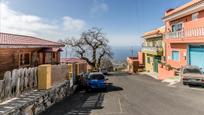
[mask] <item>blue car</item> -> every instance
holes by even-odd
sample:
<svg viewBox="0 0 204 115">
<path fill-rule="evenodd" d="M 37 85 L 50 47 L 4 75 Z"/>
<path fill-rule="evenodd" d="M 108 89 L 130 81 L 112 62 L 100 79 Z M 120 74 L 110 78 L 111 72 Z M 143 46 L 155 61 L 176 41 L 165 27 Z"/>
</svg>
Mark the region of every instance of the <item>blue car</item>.
<svg viewBox="0 0 204 115">
<path fill-rule="evenodd" d="M 95 89 L 106 90 L 107 88 L 107 84 L 106 80 L 107 80 L 103 74 L 101 73 L 91 73 L 88 75 L 87 82 L 87 91 L 94 90 Z"/>
</svg>

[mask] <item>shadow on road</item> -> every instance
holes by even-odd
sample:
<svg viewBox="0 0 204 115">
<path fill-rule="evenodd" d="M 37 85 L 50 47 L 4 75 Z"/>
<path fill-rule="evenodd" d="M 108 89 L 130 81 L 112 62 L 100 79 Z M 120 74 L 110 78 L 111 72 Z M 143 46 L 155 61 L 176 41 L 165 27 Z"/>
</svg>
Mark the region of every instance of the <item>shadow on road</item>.
<svg viewBox="0 0 204 115">
<path fill-rule="evenodd" d="M 113 85 L 113 83 L 109 83 L 108 85 L 107 92 L 119 91 L 123 90 L 123 88 L 116 86 Z"/>
<path fill-rule="evenodd" d="M 102 104 L 103 104 L 105 94 L 109 92 L 118 91 L 123 90 L 123 88 L 116 86 L 115 86 L 111 83 L 110 82 L 107 89 L 108 90 L 104 92 L 102 91 L 93 91 L 89 92 L 81 91 L 76 92 L 75 94 L 70 97 L 65 99 L 62 101 L 57 103 L 41 114 L 39 115 L 88 115 L 90 114 L 92 110 L 101 109 L 103 109 L 104 108 Z"/>
<path fill-rule="evenodd" d="M 189 83 L 188 87 L 193 88 L 204 89 L 204 86 L 200 85 L 191 85 L 193 84 L 190 85 Z M 183 85 L 183 84 L 182 83 L 182 85 Z"/>
<path fill-rule="evenodd" d="M 129 75 L 128 72 L 124 72 L 122 71 L 120 72 L 112 72 L 108 74 L 108 77 L 119 76 L 128 76 Z"/>
</svg>

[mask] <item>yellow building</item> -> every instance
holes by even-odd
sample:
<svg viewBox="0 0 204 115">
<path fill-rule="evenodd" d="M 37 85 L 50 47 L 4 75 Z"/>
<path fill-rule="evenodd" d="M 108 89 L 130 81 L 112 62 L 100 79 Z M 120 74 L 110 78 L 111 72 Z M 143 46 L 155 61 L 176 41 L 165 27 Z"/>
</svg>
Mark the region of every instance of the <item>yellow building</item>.
<svg viewBox="0 0 204 115">
<path fill-rule="evenodd" d="M 161 28 L 158 28 L 149 32 L 144 33 L 143 39 L 144 37 L 144 42 L 142 47 L 142 51 L 145 55 L 145 70 L 148 72 L 154 72 L 158 73 L 158 63 L 160 62 L 164 52 L 163 53 L 164 49 L 163 51 L 164 46 L 163 39 L 163 34 L 165 30 L 165 28 L 163 27 L 159 27 Z"/>
</svg>

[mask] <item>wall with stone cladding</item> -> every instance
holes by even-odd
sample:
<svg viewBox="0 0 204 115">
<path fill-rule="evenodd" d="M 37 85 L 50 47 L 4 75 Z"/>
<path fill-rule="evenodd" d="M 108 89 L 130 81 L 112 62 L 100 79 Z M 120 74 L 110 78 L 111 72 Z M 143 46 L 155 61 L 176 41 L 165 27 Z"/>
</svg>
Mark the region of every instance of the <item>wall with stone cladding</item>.
<svg viewBox="0 0 204 115">
<path fill-rule="evenodd" d="M 35 115 L 40 113 L 44 111 L 51 106 L 57 102 L 58 102 L 69 96 L 74 93 L 75 88 L 71 87 L 70 88 L 70 83 L 69 81 L 65 81 L 62 83 L 58 84 L 54 86 L 50 89 L 45 91 L 40 91 L 30 92 L 20 96 L 18 99 L 15 99 L 7 103 L 0 105 L 0 114 L 9 115 Z M 4 108 L 6 109 L 2 108 L 4 107 L 11 108 L 9 109 Z M 12 105 L 16 105 L 17 106 L 12 106 Z"/>
</svg>

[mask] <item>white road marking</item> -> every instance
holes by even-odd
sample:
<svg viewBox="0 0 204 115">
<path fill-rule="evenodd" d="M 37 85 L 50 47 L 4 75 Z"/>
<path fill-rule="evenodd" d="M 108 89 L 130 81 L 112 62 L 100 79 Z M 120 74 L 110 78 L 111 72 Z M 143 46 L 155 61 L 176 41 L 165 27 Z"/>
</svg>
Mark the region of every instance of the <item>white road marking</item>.
<svg viewBox="0 0 204 115">
<path fill-rule="evenodd" d="M 172 87 L 176 88 L 176 86 L 174 85 L 167 85 L 168 87 Z"/>
<path fill-rule="evenodd" d="M 118 97 L 119 106 L 120 110 L 120 113 L 123 113 L 121 102 L 120 97 Z"/>
</svg>

